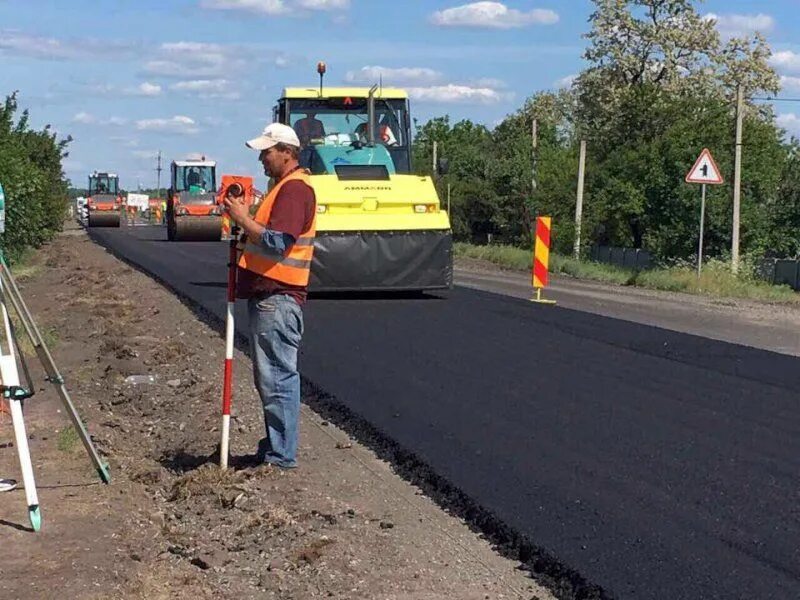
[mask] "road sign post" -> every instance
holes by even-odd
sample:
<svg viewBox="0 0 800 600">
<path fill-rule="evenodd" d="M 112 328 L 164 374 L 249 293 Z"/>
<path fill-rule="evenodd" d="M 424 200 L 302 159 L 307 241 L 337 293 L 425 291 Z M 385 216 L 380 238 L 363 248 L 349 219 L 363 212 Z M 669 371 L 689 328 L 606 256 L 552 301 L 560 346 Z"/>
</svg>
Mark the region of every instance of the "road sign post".
<svg viewBox="0 0 800 600">
<path fill-rule="evenodd" d="M 704 239 L 704 227 L 706 196 L 706 185 L 719 185 L 724 183 L 721 173 L 708 149 L 704 148 L 694 165 L 685 178 L 686 183 L 697 183 L 702 185 L 698 250 L 697 273 L 699 278 L 701 275 L 702 270 Z"/>
<path fill-rule="evenodd" d="M 701 201 L 700 226 L 699 233 L 698 256 L 698 261 L 697 268 L 698 278 L 700 278 L 702 270 L 704 239 L 704 221 L 705 215 L 706 193 L 706 184 L 702 184 Z"/>
</svg>

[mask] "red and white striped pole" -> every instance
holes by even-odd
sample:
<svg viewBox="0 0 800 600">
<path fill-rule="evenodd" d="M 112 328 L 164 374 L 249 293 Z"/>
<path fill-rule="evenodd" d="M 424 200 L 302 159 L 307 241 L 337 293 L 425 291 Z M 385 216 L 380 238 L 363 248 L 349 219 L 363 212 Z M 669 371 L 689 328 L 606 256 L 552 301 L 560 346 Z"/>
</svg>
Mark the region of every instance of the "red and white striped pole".
<svg viewBox="0 0 800 600">
<path fill-rule="evenodd" d="M 224 470 L 228 468 L 230 427 L 230 417 L 232 401 L 232 376 L 235 327 L 234 314 L 236 291 L 236 280 L 238 252 L 237 248 L 238 242 L 238 228 L 233 226 L 231 230 L 231 238 L 229 242 L 229 255 L 227 293 L 226 331 L 226 345 L 224 367 L 222 402 L 222 419 L 220 453 L 220 467 Z M 235 183 L 231 185 L 231 192 L 233 196 L 240 196 L 244 191 L 241 184 Z M 236 193 L 234 186 L 238 186 L 240 193 Z"/>
</svg>

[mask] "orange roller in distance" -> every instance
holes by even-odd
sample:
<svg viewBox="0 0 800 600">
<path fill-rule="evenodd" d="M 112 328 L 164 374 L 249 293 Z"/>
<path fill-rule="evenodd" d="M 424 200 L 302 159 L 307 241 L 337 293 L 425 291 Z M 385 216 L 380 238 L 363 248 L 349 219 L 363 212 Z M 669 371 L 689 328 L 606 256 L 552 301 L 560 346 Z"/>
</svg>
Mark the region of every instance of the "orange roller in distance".
<svg viewBox="0 0 800 600">
<path fill-rule="evenodd" d="M 532 277 L 532 284 L 536 292 L 536 296 L 530 300 L 541 304 L 555 304 L 555 300 L 549 300 L 542 298 L 541 294 L 543 288 L 547 287 L 549 283 L 549 259 L 551 239 L 551 217 L 538 217 L 536 224 Z"/>
</svg>

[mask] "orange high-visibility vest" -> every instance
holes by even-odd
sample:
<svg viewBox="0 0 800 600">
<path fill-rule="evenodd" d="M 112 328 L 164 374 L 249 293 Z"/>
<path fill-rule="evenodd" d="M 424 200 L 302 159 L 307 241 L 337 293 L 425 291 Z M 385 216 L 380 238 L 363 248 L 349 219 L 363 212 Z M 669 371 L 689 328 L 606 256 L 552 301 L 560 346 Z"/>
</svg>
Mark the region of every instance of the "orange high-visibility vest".
<svg viewBox="0 0 800 600">
<path fill-rule="evenodd" d="M 298 286 L 307 286 L 309 280 L 314 248 L 314 241 L 316 229 L 316 211 L 311 223 L 295 242 L 289 251 L 283 258 L 277 259 L 265 251 L 260 244 L 246 239 L 238 265 L 259 275 L 291 285 Z M 298 169 L 279 181 L 260 205 L 254 218 L 259 224 L 267 227 L 275 201 L 283 186 L 289 181 L 298 180 L 311 187 L 308 173 L 302 169 Z"/>
</svg>

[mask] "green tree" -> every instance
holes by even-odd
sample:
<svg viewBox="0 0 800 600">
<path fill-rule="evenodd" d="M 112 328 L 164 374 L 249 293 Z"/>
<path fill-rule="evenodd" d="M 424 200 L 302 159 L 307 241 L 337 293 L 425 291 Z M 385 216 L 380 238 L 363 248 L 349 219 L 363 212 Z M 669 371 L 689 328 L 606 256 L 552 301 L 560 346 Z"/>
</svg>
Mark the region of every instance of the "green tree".
<svg viewBox="0 0 800 600">
<path fill-rule="evenodd" d="M 450 172 L 439 181 L 440 198 L 448 183 L 452 186 L 451 221 L 455 237 L 459 239 L 485 238 L 499 229 L 496 211 L 496 196 L 487 179 L 487 156 L 492 150 L 491 135 L 487 128 L 465 119 L 451 126 L 449 116 L 434 119 L 418 128 L 413 150 L 414 163 L 417 173 L 431 175 L 433 169 L 432 164 L 433 142 L 438 142 L 438 156 L 449 160 L 451 167 Z"/>
<path fill-rule="evenodd" d="M 648 247 L 662 257 L 690 257 L 696 246 L 696 189 L 683 183 L 683 176 L 702 147 L 709 146 L 729 174 L 732 170 L 733 140 L 732 100 L 737 85 L 744 85 L 749 92 L 775 92 L 779 80 L 769 64 L 770 50 L 762 36 L 730 40 L 723 46 L 713 21 L 700 17 L 692 0 L 594 0 L 596 9 L 591 18 L 592 29 L 586 36 L 590 43 L 585 55 L 589 65 L 576 82 L 578 99 L 576 129 L 589 140 L 594 167 L 588 176 L 587 217 L 591 239 L 604 243 Z M 748 143 L 746 159 L 743 208 L 743 242 L 750 251 L 762 248 L 766 239 L 764 232 L 768 220 L 762 207 L 776 192 L 783 145 L 771 111 L 750 109 L 746 124 Z M 709 209 L 709 243 L 714 252 L 723 253 L 730 240 L 729 206 L 723 194 L 730 194 L 730 187 L 712 191 Z"/>
<path fill-rule="evenodd" d="M 699 15 L 693 0 L 595 0 L 588 33 L 587 66 L 569 91 L 536 93 L 492 130 L 466 120 L 454 125 L 444 116 L 421 126 L 413 149 L 418 170 L 430 174 L 432 140 L 439 141 L 440 155 L 451 159 L 451 172 L 442 183 L 451 182 L 454 191 L 451 219 L 459 239 L 485 239 L 490 232 L 499 241 L 529 246 L 531 218 L 546 213 L 554 218 L 554 249 L 568 253 L 573 245 L 578 148 L 581 138 L 588 141 L 587 175 L 584 199 L 585 242 L 645 247 L 664 260 L 693 258 L 697 245 L 700 189 L 684 182 L 684 176 L 703 147 L 710 148 L 726 178 L 726 185 L 708 187 L 706 251 L 722 258 L 730 251 L 731 212 L 736 87 L 743 86 L 749 96 L 777 92 L 779 79 L 769 64 L 771 49 L 761 34 L 722 41 L 713 21 Z M 742 198 L 742 249 L 751 254 L 798 252 L 800 216 L 800 162 L 797 143 L 786 144 L 771 107 L 750 102 L 746 106 Z M 533 118 L 539 122 L 539 146 L 536 155 L 534 192 L 531 129 Z"/>
</svg>

